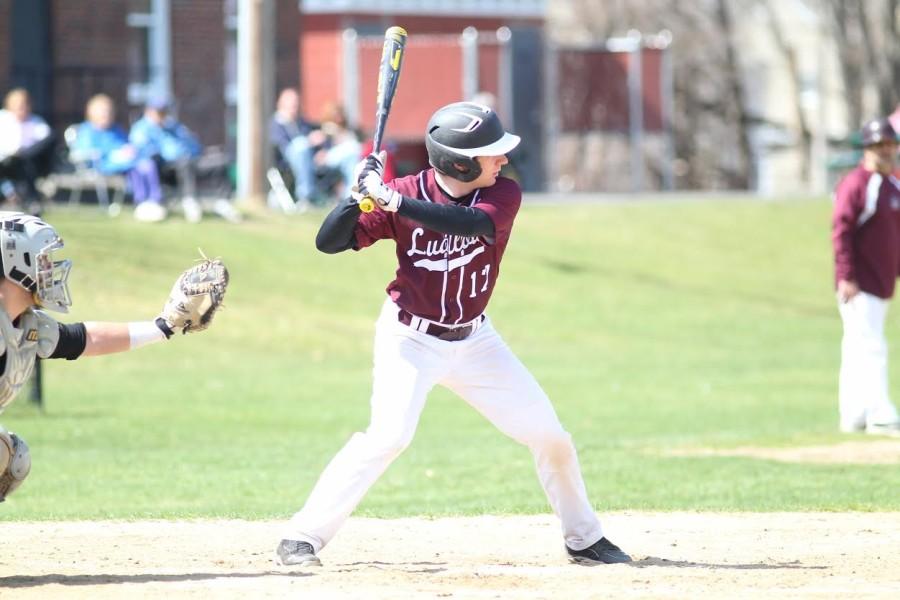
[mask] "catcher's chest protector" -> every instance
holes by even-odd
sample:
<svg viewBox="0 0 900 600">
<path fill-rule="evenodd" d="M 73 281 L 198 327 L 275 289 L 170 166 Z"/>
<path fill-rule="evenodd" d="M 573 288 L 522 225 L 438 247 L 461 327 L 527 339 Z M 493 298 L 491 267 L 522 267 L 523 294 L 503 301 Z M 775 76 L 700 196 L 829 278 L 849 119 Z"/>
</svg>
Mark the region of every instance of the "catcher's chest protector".
<svg viewBox="0 0 900 600">
<path fill-rule="evenodd" d="M 4 309 L 0 308 L 0 332 L 1 340 L 0 353 L 5 353 L 5 365 L 0 380 L 0 413 L 13 400 L 23 385 L 29 378 L 34 367 L 35 359 L 38 347 L 38 330 L 37 317 L 30 310 L 23 314 L 20 319 L 21 328 L 15 327 Z"/>
</svg>

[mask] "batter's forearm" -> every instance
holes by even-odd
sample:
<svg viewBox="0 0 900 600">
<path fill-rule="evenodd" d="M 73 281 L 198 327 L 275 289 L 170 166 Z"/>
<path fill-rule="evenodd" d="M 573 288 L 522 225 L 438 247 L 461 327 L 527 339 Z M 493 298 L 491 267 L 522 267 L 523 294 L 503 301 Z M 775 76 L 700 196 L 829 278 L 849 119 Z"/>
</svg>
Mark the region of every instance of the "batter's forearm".
<svg viewBox="0 0 900 600">
<path fill-rule="evenodd" d="M 318 250 L 330 254 L 338 253 L 352 248 L 354 243 L 354 231 L 359 219 L 361 212 L 356 202 L 348 198 L 339 203 L 326 217 L 320 228 L 316 238 L 316 246 Z"/>
<path fill-rule="evenodd" d="M 471 237 L 480 236 L 490 237 L 494 235 L 495 229 L 492 219 L 483 211 L 473 207 L 434 203 L 411 198 L 404 197 L 397 212 L 403 216 L 416 221 L 435 231 L 448 234 Z"/>
</svg>

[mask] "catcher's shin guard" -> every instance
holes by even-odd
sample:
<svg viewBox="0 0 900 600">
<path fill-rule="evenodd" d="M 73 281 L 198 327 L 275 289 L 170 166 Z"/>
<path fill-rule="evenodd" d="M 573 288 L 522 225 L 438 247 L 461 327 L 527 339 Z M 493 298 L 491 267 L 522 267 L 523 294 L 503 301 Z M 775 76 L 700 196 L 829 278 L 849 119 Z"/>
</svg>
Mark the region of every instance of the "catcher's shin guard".
<svg viewBox="0 0 900 600">
<path fill-rule="evenodd" d="M 31 462 L 28 446 L 22 439 L 13 433 L 7 432 L 0 428 L 0 503 L 21 484 L 30 472 Z"/>
</svg>

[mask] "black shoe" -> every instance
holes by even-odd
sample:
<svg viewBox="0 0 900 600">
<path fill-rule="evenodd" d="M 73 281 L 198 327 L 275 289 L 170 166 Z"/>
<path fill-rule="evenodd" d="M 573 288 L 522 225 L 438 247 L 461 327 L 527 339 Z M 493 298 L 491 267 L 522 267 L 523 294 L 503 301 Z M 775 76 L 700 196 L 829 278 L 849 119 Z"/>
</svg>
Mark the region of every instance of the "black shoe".
<svg viewBox="0 0 900 600">
<path fill-rule="evenodd" d="M 566 547 L 571 562 L 582 565 L 610 564 L 631 562 L 632 558 L 611 542 L 605 536 L 589 547 L 582 550 L 576 550 Z"/>
<path fill-rule="evenodd" d="M 321 562 L 315 554 L 314 550 L 311 544 L 301 541 L 282 539 L 276 551 L 281 564 L 288 566 L 320 566 Z"/>
</svg>

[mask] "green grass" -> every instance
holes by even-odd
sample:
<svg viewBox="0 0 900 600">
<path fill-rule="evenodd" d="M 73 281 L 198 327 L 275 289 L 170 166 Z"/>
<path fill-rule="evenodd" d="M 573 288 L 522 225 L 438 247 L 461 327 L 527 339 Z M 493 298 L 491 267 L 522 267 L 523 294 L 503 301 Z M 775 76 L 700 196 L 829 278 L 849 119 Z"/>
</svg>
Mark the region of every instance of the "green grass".
<svg viewBox="0 0 900 600">
<path fill-rule="evenodd" d="M 591 497 L 598 510 L 899 510 L 900 471 L 897 467 L 789 464 L 748 458 L 664 456 L 672 447 L 827 444 L 849 439 L 836 431 L 840 323 L 832 296 L 828 201 L 735 201 L 523 207 L 490 310 L 496 326 L 545 387 L 576 443 Z M 212 219 L 193 227 L 176 219 L 153 227 L 124 218 L 112 221 L 88 209 L 47 214 L 67 241 L 67 254 L 76 261 L 70 282 L 75 304 L 70 320 L 142 320 L 156 315 L 176 274 L 194 259 L 197 247 L 227 260 L 233 276 L 226 307 L 208 332 L 116 356 L 45 363 L 46 411 L 42 414 L 21 397 L 0 419 L 30 443 L 33 473 L 0 510 L 0 520 L 183 517 L 285 518 L 299 508 L 322 468 L 349 436 L 367 425 L 373 325 L 393 269 L 393 248 L 386 242 L 364 252 L 329 256 L 317 252 L 312 241 L 324 213 L 258 218 L 238 227 Z M 392 465 L 359 507 L 359 514 L 382 516 L 547 512 L 527 450 L 507 439 L 454 395 L 439 389 L 431 396 L 412 446 Z M 900 382 L 893 353 L 892 382 Z"/>
</svg>

